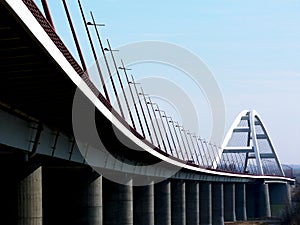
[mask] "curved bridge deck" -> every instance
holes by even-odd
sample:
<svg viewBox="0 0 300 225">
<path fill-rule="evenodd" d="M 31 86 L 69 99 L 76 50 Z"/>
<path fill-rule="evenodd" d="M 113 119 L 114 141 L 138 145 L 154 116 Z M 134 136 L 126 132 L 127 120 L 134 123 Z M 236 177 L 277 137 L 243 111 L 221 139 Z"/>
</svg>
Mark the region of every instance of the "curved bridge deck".
<svg viewBox="0 0 300 225">
<path fill-rule="evenodd" d="M 90 95 L 92 93 L 96 96 L 98 101 L 114 116 L 121 126 L 126 128 L 133 133 L 136 140 L 132 140 L 132 145 L 137 148 L 145 147 L 154 149 L 159 153 L 154 155 L 143 151 L 133 151 L 131 150 L 115 139 L 114 131 L 121 129 L 115 124 L 111 125 L 111 121 L 107 117 L 107 112 L 104 114 L 98 106 L 96 114 L 96 121 L 99 134 L 103 136 L 102 140 L 106 140 L 105 147 L 109 148 L 123 159 L 126 158 L 130 161 L 142 161 L 141 164 L 150 164 L 162 159 L 167 159 L 176 166 L 180 166 L 188 170 L 192 169 L 192 173 L 197 171 L 231 177 L 238 177 L 248 179 L 252 175 L 238 174 L 229 174 L 223 171 L 213 170 L 199 167 L 180 160 L 168 155 L 145 140 L 137 133 L 112 109 L 110 105 L 98 91 L 85 74 L 59 38 L 51 26 L 31 1 L 25 1 L 23 6 L 2 1 L 1 14 L 2 19 L 0 24 L 1 34 L 1 81 L 0 86 L 2 107 L 3 106 L 5 110 L 18 111 L 31 117 L 36 124 L 44 123 L 46 127 L 52 128 L 72 139 L 73 135 L 72 126 L 72 106 L 75 93 L 81 79 L 92 92 L 88 96 L 87 92 L 82 96 L 87 108 L 94 107 Z M 15 8 L 19 12 L 13 12 L 11 6 Z M 83 118 L 88 112 L 82 112 Z M 126 138 L 126 134 L 122 134 L 124 128 L 120 133 Z M 33 17 L 36 21 L 26 18 Z M 26 8 L 27 12 L 21 9 L 22 7 Z M 253 176 L 254 180 L 260 176 Z M 45 34 L 40 34 L 42 30 Z M 157 160 L 157 156 L 162 157 Z M 44 38 L 47 34 L 48 39 Z M 111 147 L 111 143 L 115 144 Z M 278 179 L 285 179 L 281 177 Z M 51 51 L 48 50 L 52 47 Z"/>
<path fill-rule="evenodd" d="M 128 208 L 132 207 L 133 202 L 132 195 L 151 203 L 146 206 L 146 211 L 142 212 L 135 208 L 134 214 L 136 221 L 143 221 L 143 215 L 147 215 L 144 220 L 149 219 L 149 224 L 153 224 L 154 217 L 158 221 L 177 221 L 182 220 L 189 215 L 193 215 L 189 221 L 200 220 L 199 205 L 207 209 L 202 216 L 204 221 L 212 222 L 213 218 L 218 219 L 224 217 L 224 211 L 229 210 L 225 216 L 227 221 L 236 220 L 236 215 L 241 220 L 247 219 L 245 210 L 247 204 L 249 217 L 262 216 L 271 216 L 272 211 L 276 216 L 283 206 L 285 201 L 289 201 L 287 185 L 295 183 L 292 178 L 281 176 L 273 176 L 236 173 L 199 166 L 171 156 L 156 147 L 146 140 L 121 118 L 90 81 L 41 13 L 31 0 L 0 0 L 0 7 L 0 122 L 0 155 L 3 162 L 35 162 L 30 167 L 27 179 L 41 180 L 40 164 L 39 160 L 49 167 L 59 167 L 64 163 L 73 168 L 88 168 L 87 164 L 92 165 L 104 174 L 112 174 L 117 177 L 129 177 L 133 183 L 132 178 L 147 177 L 149 184 L 157 179 L 164 182 L 136 191 L 131 188 L 116 185 L 107 181 L 104 191 L 108 196 L 102 200 L 108 205 L 104 213 L 106 221 L 112 221 L 113 217 L 110 211 L 116 206 L 106 203 L 114 200 L 113 195 L 109 195 L 109 188 L 119 193 L 127 193 L 130 197 L 125 206 L 122 202 L 123 196 L 119 196 L 116 204 L 122 211 L 120 216 L 124 221 L 115 223 L 111 222 L 106 224 L 121 224 L 125 221 L 132 221 L 132 212 Z M 102 139 L 101 145 L 94 143 L 88 134 L 77 134 L 80 138 L 79 142 L 75 140 L 73 123 L 74 115 L 74 97 L 76 93 L 84 107 L 80 108 L 81 117 L 95 116 L 94 121 L 97 131 Z M 30 195 L 30 189 L 40 191 L 41 186 L 32 186 L 26 181 L 21 184 L 24 193 Z M 155 202 L 155 206 L 166 214 L 154 214 L 154 192 L 157 199 L 161 198 L 162 206 Z M 83 157 L 80 148 L 88 143 L 90 146 Z M 198 206 L 191 203 L 185 205 L 184 201 L 191 202 L 195 193 L 198 197 L 194 200 Z M 194 213 L 185 212 L 185 207 L 192 207 Z M 286 196 L 279 198 L 275 196 L 281 192 L 286 192 Z M 199 182 L 203 182 L 202 194 L 199 193 Z M 260 200 L 251 199 L 251 195 L 260 196 Z M 149 193 L 146 197 L 140 194 L 140 190 Z M 101 185 L 99 180 L 92 185 Z M 17 155 L 17 161 L 10 153 Z M 100 157 L 100 161 L 95 160 L 95 156 Z M 95 202 L 93 210 L 98 210 Z M 126 145 L 119 140 L 126 140 Z M 236 209 L 235 204 L 243 209 Z M 104 147 L 108 151 L 100 151 Z M 55 158 L 60 162 L 55 164 Z M 173 189 L 173 196 L 169 190 Z M 173 206 L 165 201 L 172 202 Z M 52 174 L 48 176 L 53 180 Z M 258 204 L 260 209 L 255 209 Z M 78 124 L 84 126 L 90 124 Z M 180 207 L 174 207 L 178 203 Z"/>
</svg>

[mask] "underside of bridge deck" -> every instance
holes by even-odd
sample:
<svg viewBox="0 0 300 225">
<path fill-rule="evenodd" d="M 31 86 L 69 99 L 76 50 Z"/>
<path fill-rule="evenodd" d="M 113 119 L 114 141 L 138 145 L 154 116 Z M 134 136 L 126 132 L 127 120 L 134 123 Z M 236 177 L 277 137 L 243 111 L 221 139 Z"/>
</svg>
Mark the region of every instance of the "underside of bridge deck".
<svg viewBox="0 0 300 225">
<path fill-rule="evenodd" d="M 36 118 L 54 126 L 58 126 L 67 130 L 71 130 L 71 114 L 72 100 L 74 93 L 76 87 L 66 75 L 62 71 L 40 44 L 24 26 L 14 13 L 9 11 L 1 0 L 0 7 L 0 29 L 1 33 L 0 40 L 0 100 L 2 104 L 8 104 L 11 108 L 20 110 Z"/>
<path fill-rule="evenodd" d="M 77 87 L 38 41 L 14 13 L 9 8 L 4 1 L 0 1 L 0 28 L 1 32 L 0 41 L 0 107 L 5 110 L 13 114 L 17 112 L 17 114 L 41 122 L 49 127 L 55 128 L 73 137 L 72 122 L 72 107 L 74 95 Z M 104 117 L 102 113 L 97 110 L 95 115 L 95 119 L 99 133 L 106 147 L 116 154 L 121 155 L 126 151 L 126 155 L 135 160 L 143 161 L 151 164 L 158 161 L 157 159 L 144 151 L 135 151 L 131 153 L 131 150 L 116 139 L 115 134 L 116 128 L 112 126 L 111 122 Z M 101 99 L 103 100 L 102 96 L 95 90 L 93 85 L 78 67 L 76 61 L 72 58 L 67 49 L 57 36 L 56 41 L 66 56 L 67 52 L 72 65 L 76 63 L 79 76 L 81 76 Z M 92 103 L 82 94 L 85 103 L 93 108 Z M 135 133 L 140 138 L 142 138 L 139 134 Z M 111 106 L 105 102 L 106 105 Z"/>
</svg>

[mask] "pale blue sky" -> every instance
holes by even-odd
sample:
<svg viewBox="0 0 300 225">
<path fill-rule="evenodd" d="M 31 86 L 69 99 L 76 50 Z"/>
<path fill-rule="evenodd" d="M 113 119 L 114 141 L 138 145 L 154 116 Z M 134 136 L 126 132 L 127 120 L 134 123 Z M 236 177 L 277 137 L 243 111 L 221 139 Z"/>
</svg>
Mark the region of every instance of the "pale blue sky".
<svg viewBox="0 0 300 225">
<path fill-rule="evenodd" d="M 86 13 L 92 10 L 98 23 L 105 23 L 106 27 L 101 29 L 101 35 L 103 39 L 109 38 L 112 45 L 116 47 L 137 41 L 154 40 L 170 42 L 183 47 L 193 52 L 203 60 L 213 72 L 223 94 L 226 107 L 226 118 L 227 128 L 233 121 L 236 115 L 243 109 L 254 109 L 259 112 L 268 129 L 282 163 L 300 163 L 300 150 L 299 146 L 300 134 L 300 108 L 299 104 L 300 92 L 300 0 L 254 0 L 250 1 L 232 0 L 201 0 L 175 1 L 168 0 L 162 1 L 154 0 L 150 1 L 134 0 L 123 1 L 119 0 L 82 0 Z M 72 52 L 76 54 L 69 29 L 66 25 L 65 17 L 60 0 L 48 0 L 57 30 Z M 77 6 L 77 1 L 69 0 L 68 2 L 77 30 L 83 31 L 82 23 Z M 78 36 L 85 50 L 89 48 L 83 33 Z"/>
</svg>

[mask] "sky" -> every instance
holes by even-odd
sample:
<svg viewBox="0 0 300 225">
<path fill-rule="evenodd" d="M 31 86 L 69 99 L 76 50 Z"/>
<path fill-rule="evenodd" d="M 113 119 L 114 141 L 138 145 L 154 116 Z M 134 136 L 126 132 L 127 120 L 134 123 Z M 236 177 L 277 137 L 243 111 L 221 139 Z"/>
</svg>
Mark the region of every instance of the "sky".
<svg viewBox="0 0 300 225">
<path fill-rule="evenodd" d="M 153 40 L 175 44 L 197 55 L 208 67 L 212 72 L 224 99 L 226 114 L 225 120 L 227 129 L 242 109 L 254 109 L 259 113 L 267 128 L 281 162 L 285 164 L 300 164 L 300 149 L 298 143 L 300 139 L 300 107 L 299 103 L 300 95 L 300 0 L 251 0 L 200 0 L 174 1 L 168 0 L 162 1 L 154 0 L 150 1 L 136 0 L 123 1 L 119 0 L 82 0 L 83 7 L 87 15 L 92 10 L 97 23 L 105 23 L 105 27 L 101 29 L 101 36 L 104 41 L 107 37 L 114 48 L 136 42 Z M 56 30 L 76 58 L 78 58 L 62 6 L 62 2 L 58 0 L 47 0 L 53 17 Z M 68 2 L 79 40 L 85 53 L 89 47 L 76 1 L 70 0 Z M 207 108 L 205 110 L 201 131 L 203 136 L 208 136 L 212 129 L 211 117 Z M 152 76 L 170 73 L 169 69 L 154 66 L 151 71 Z M 209 108 L 209 104 L 204 100 L 196 107 Z M 91 53 L 86 53 L 87 62 L 92 63 Z M 137 66 L 135 70 L 143 76 L 141 69 Z M 36 4 L 40 5 L 40 1 L 36 0 Z M 166 79 L 170 79 L 170 75 L 166 75 Z M 173 71 L 175 75 L 179 71 Z M 150 76 L 146 72 L 144 76 Z"/>
</svg>

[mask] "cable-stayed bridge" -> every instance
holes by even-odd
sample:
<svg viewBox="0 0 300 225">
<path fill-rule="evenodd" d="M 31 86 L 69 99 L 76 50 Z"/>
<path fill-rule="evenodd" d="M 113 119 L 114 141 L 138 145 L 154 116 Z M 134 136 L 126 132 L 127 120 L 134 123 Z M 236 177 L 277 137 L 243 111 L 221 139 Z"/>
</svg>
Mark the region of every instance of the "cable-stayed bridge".
<svg viewBox="0 0 300 225">
<path fill-rule="evenodd" d="M 229 130 L 221 147 L 206 141 L 174 120 L 153 101 L 127 72 L 124 62 L 115 62 L 113 51 L 107 40 L 108 48 L 103 47 L 93 15 L 88 18 L 79 0 L 78 8 L 81 13 L 96 64 L 96 70 L 102 82 L 100 90 L 92 83 L 86 70 L 86 63 L 72 23 L 72 15 L 69 11 L 67 1 L 62 2 L 78 52 L 80 65 L 74 58 L 56 32 L 46 0 L 42 2 L 45 9 L 42 13 L 32 0 L 0 0 L 0 47 L 1 51 L 0 92 L 1 114 L 0 118 L 1 164 L 1 218 L 4 224 L 139 224 L 222 224 L 226 221 L 243 221 L 256 218 L 280 218 L 291 206 L 290 187 L 294 183 L 294 179 L 285 175 L 265 125 L 256 111 L 244 111 L 240 113 Z M 113 69 L 106 62 L 106 69 L 97 63 L 99 58 L 98 53 L 103 55 L 105 62 L 109 56 L 113 63 Z M 91 38 L 90 29 L 96 30 L 96 42 Z M 109 77 L 109 84 L 103 77 L 103 70 L 107 70 Z M 112 98 L 118 102 L 116 107 L 111 106 Z M 119 99 L 119 94 L 123 94 L 124 102 Z M 94 42 L 99 44 L 99 50 L 96 49 Z M 125 93 L 124 88 L 128 88 L 129 92 Z"/>
</svg>

